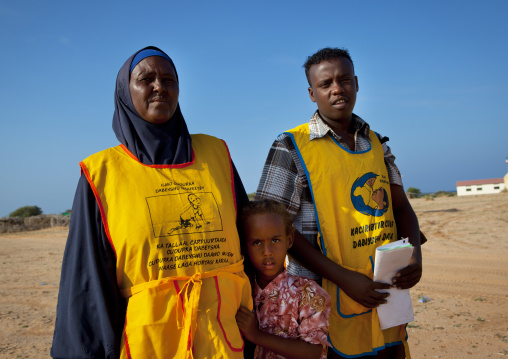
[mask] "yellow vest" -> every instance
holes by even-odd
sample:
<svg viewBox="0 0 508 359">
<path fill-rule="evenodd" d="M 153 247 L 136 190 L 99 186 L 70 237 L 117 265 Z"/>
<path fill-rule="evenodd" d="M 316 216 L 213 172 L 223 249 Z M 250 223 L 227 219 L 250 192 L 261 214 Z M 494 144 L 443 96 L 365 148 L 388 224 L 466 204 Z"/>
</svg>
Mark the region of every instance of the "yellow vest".
<svg viewBox="0 0 508 359">
<path fill-rule="evenodd" d="M 243 269 L 243 262 L 236 225 L 236 204 L 231 161 L 227 147 L 223 141 L 207 135 L 192 135 L 192 162 L 178 165 L 144 165 L 122 145 L 108 149 L 88 157 L 80 165 L 90 184 L 99 205 L 107 236 L 116 254 L 116 271 L 118 286 L 128 302 L 125 325 L 121 345 L 121 358 L 243 358 L 244 343 L 236 323 L 235 315 L 241 305 L 252 308 L 251 288 Z"/>
<path fill-rule="evenodd" d="M 341 146 L 330 134 L 318 139 L 310 140 L 309 124 L 304 124 L 286 132 L 291 138 L 299 155 L 307 177 L 315 206 L 318 231 L 318 242 L 323 253 L 329 258 L 343 267 L 373 278 L 373 270 L 375 249 L 381 245 L 397 239 L 396 227 L 392 210 L 390 186 L 381 143 L 374 132 L 370 131 L 371 149 L 361 152 L 352 152 Z M 381 330 L 376 310 L 371 310 L 354 301 L 332 282 L 323 277 L 323 288 L 332 296 L 332 310 L 330 316 L 329 338 L 335 352 L 345 356 L 353 356 L 364 355 L 382 350 L 387 346 L 399 344 L 405 339 L 406 335 L 404 326 Z"/>
</svg>

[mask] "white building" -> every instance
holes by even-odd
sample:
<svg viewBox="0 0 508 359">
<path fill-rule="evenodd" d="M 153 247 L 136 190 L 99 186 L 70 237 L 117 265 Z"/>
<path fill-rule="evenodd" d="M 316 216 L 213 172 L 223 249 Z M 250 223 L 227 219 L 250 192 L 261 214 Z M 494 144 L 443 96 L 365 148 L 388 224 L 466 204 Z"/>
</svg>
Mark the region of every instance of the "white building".
<svg viewBox="0 0 508 359">
<path fill-rule="evenodd" d="M 458 196 L 468 195 L 472 195 L 491 194 L 499 193 L 504 190 L 507 186 L 504 180 L 508 180 L 508 174 L 503 178 L 499 178 L 479 180 L 463 181 L 459 181 L 456 183 L 457 191 Z"/>
</svg>

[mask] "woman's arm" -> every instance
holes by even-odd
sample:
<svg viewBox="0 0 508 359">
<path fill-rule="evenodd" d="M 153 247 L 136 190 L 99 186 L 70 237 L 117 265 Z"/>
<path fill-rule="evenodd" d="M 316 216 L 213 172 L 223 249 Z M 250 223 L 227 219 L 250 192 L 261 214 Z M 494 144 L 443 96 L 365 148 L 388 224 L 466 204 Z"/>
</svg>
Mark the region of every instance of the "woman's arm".
<svg viewBox="0 0 508 359">
<path fill-rule="evenodd" d="M 232 163 L 233 171 L 233 175 L 235 194 L 236 202 L 238 211 L 247 203 L 249 202 L 248 196 L 246 192 L 240 177 L 235 166 L 233 162 L 230 163 Z"/>
<path fill-rule="evenodd" d="M 51 356 L 55 358 L 86 357 L 119 358 L 121 336 L 125 320 L 125 301 L 120 295 L 116 282 L 115 255 L 105 234 L 99 209 L 93 193 L 84 175 L 82 175 L 79 181 L 73 205 L 69 234 L 63 259 L 54 336 L 51 352 Z"/>
</svg>

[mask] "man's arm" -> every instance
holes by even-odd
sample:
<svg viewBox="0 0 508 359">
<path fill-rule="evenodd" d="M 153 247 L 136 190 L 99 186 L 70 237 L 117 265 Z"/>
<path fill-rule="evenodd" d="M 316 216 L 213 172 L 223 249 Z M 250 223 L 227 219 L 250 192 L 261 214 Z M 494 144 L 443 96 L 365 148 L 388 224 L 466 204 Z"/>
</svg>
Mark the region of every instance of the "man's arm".
<svg viewBox="0 0 508 359">
<path fill-rule="evenodd" d="M 384 155 L 385 164 L 388 172 L 392 201 L 393 211 L 398 233 L 398 238 L 408 238 L 415 249 L 409 266 L 398 272 L 393 283 L 400 288 L 409 288 L 415 285 L 420 280 L 422 273 L 422 258 L 420 245 L 427 241 L 426 237 L 420 232 L 417 218 L 404 192 L 400 173 L 395 163 L 395 157 L 392 153 L 390 148 L 387 144 L 389 138 L 378 136 L 382 144 Z"/>
<path fill-rule="evenodd" d="M 295 238 L 293 246 L 289 252 L 294 258 L 303 264 L 309 269 L 334 283 L 342 289 L 349 296 L 354 300 L 365 307 L 370 308 L 374 308 L 386 302 L 386 297 L 390 294 L 377 292 L 376 289 L 388 289 L 391 285 L 372 281 L 369 277 L 360 273 L 346 269 L 328 258 L 308 243 L 302 235 L 297 231 L 295 231 Z"/>
<path fill-rule="evenodd" d="M 387 289 L 391 285 L 380 283 L 375 283 L 369 278 L 359 273 L 345 269 L 328 258 L 310 244 L 300 232 L 295 231 L 295 240 L 292 248 L 289 253 L 299 262 L 311 271 L 332 281 L 344 291 L 350 297 L 367 308 L 373 308 L 386 302 L 387 293 L 379 293 L 374 289 Z M 256 200 L 267 198 L 283 203 L 292 215 L 300 210 L 300 201 L 303 189 L 299 187 L 297 158 L 292 156 L 292 142 L 280 136 L 273 144 L 270 150 L 264 167 L 256 194 Z"/>
<path fill-rule="evenodd" d="M 402 186 L 392 184 L 390 187 L 392 200 L 393 212 L 397 228 L 398 238 L 408 238 L 414 249 L 413 255 L 409 265 L 405 268 L 399 271 L 393 279 L 393 283 L 399 288 L 404 289 L 410 288 L 418 283 L 422 275 L 422 260 L 419 225 L 416 215 L 409 202 Z"/>
<path fill-rule="evenodd" d="M 389 285 L 378 283 L 359 273 L 345 269 L 325 256 L 309 244 L 300 233 L 296 232 L 294 244 L 290 251 L 291 255 L 311 270 L 330 280 L 342 289 L 349 296 L 360 304 L 368 308 L 372 308 L 384 303 L 386 295 L 375 290 L 378 289 L 388 289 Z M 405 194 L 402 186 L 396 185 L 390 185 L 393 211 L 399 237 L 408 238 L 414 249 L 410 264 L 405 268 L 399 271 L 393 280 L 393 284 L 402 289 L 410 288 L 418 283 L 422 275 L 422 259 L 420 243 L 420 232 L 417 218 Z"/>
</svg>

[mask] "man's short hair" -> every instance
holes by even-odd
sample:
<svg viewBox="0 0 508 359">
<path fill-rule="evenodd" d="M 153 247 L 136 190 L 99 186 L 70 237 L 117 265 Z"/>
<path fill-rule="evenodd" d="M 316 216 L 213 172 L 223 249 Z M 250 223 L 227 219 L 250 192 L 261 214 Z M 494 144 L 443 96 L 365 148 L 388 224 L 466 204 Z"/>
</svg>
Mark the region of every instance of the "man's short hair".
<svg viewBox="0 0 508 359">
<path fill-rule="evenodd" d="M 330 60 L 338 58 L 347 58 L 352 64 L 354 70 L 354 65 L 350 55 L 347 49 L 343 48 L 335 48 L 327 47 L 321 49 L 312 55 L 308 57 L 306 61 L 303 66 L 305 70 L 305 73 L 310 87 L 311 84 L 309 77 L 309 73 L 311 66 L 316 65 L 324 61 Z"/>
</svg>

